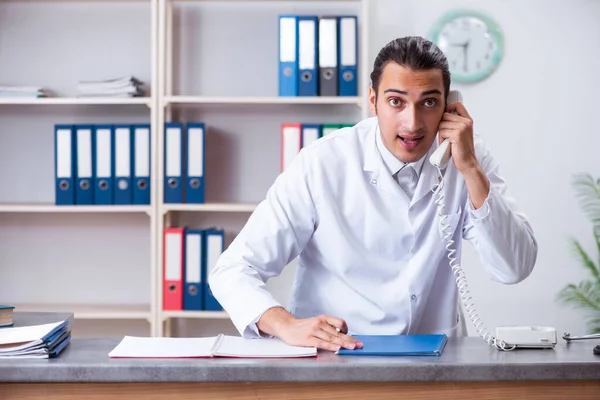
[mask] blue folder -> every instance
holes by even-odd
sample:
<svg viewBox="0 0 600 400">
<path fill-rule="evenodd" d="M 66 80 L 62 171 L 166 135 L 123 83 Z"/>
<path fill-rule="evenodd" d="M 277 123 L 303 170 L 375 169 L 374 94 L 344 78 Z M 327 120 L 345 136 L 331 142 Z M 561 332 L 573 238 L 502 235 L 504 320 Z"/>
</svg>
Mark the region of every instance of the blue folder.
<svg viewBox="0 0 600 400">
<path fill-rule="evenodd" d="M 351 350 L 347 349 L 340 349 L 338 355 L 357 356 L 441 356 L 447 342 L 447 336 L 444 334 L 424 334 L 422 335 L 355 335 L 351 336 L 364 344 L 363 348 Z"/>
</svg>

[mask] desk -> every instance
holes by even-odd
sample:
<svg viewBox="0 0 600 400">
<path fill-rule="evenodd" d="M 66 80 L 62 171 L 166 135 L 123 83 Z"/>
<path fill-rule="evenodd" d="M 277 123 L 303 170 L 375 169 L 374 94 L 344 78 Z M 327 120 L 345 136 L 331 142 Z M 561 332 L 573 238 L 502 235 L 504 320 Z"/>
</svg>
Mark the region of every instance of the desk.
<svg viewBox="0 0 600 400">
<path fill-rule="evenodd" d="M 47 360 L 0 360 L 0 399 L 201 399 L 345 399 L 470 399 L 600 399 L 600 356 L 593 355 L 592 347 L 599 342 L 593 340 L 574 342 L 568 345 L 561 339 L 554 350 L 525 350 L 501 352 L 490 347 L 478 337 L 450 338 L 442 357 L 344 357 L 321 351 L 317 358 L 301 359 L 109 359 L 108 354 L 122 338 L 74 339 L 59 358 Z"/>
</svg>

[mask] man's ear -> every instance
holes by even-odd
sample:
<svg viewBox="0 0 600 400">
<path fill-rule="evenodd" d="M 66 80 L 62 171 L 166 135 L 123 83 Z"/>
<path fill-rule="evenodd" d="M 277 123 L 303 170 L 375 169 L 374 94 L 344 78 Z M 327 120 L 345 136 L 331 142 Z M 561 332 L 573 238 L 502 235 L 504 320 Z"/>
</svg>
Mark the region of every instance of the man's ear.
<svg viewBox="0 0 600 400">
<path fill-rule="evenodd" d="M 369 107 L 370 111 L 373 116 L 377 116 L 377 103 L 376 105 L 377 100 L 377 96 L 376 92 L 372 86 L 369 89 Z"/>
</svg>

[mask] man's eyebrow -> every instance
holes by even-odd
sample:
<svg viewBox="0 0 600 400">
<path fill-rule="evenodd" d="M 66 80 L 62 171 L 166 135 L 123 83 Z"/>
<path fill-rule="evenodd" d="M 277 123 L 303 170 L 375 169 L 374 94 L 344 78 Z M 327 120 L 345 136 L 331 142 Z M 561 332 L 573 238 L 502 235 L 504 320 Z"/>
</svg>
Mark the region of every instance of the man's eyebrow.
<svg viewBox="0 0 600 400">
<path fill-rule="evenodd" d="M 421 93 L 421 97 L 433 94 L 437 94 L 442 95 L 441 91 L 437 89 L 431 89 L 433 90 L 428 90 Z M 383 91 L 384 94 L 390 92 L 406 95 L 408 94 L 407 92 L 402 90 L 390 88 Z"/>
</svg>

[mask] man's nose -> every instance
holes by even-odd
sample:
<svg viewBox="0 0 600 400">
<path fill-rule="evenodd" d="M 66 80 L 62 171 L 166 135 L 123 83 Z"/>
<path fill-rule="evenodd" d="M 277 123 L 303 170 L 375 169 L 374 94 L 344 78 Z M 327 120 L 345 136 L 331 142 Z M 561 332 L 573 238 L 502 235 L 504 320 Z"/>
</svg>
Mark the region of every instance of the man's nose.
<svg viewBox="0 0 600 400">
<path fill-rule="evenodd" d="M 403 117 L 403 124 L 404 128 L 412 133 L 419 131 L 423 126 L 417 109 L 413 106 L 408 106 L 405 110 Z"/>
</svg>

